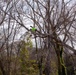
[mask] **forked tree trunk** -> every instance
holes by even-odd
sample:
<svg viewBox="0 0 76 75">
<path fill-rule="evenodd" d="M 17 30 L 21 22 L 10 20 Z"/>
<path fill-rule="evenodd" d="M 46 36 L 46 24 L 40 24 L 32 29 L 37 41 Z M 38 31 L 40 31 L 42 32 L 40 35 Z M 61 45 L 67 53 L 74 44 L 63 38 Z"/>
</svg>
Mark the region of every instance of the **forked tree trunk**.
<svg viewBox="0 0 76 75">
<path fill-rule="evenodd" d="M 58 75 L 67 75 L 66 69 L 62 55 L 63 53 L 63 47 L 61 45 L 57 44 L 57 48 L 56 52 L 58 61 Z"/>
</svg>

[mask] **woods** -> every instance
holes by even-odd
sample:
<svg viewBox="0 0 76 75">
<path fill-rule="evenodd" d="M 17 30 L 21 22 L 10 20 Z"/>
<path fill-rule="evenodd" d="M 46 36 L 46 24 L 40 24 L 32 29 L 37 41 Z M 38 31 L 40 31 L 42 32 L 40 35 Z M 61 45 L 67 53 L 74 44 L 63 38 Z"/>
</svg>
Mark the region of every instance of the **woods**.
<svg viewBox="0 0 76 75">
<path fill-rule="evenodd" d="M 0 75 L 76 75 L 76 35 L 76 1 L 74 0 L 1 0 L 0 3 Z"/>
</svg>

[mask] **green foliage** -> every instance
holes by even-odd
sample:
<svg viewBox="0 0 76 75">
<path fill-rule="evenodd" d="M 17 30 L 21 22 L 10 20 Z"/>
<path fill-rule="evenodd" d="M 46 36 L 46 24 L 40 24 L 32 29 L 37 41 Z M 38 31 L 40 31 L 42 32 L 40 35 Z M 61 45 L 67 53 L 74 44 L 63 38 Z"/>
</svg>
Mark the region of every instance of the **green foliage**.
<svg viewBox="0 0 76 75">
<path fill-rule="evenodd" d="M 27 48 L 28 46 L 31 47 L 32 47 L 32 44 L 29 39 L 26 43 L 24 42 L 23 41 L 23 45 L 20 52 L 20 74 L 23 75 L 37 75 L 38 71 L 38 68 L 35 60 L 31 60 L 30 58 L 29 51 Z"/>
<path fill-rule="evenodd" d="M 28 47 L 32 48 L 33 46 L 32 42 L 30 38 L 27 38 L 27 42 L 25 44 L 26 47 Z"/>
</svg>

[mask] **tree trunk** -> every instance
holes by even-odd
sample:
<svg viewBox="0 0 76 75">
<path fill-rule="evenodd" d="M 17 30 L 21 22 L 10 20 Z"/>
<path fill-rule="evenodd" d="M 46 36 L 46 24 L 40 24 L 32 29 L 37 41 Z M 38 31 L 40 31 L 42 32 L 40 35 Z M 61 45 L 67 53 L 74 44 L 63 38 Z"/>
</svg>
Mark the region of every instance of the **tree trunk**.
<svg viewBox="0 0 76 75">
<path fill-rule="evenodd" d="M 51 65 L 50 56 L 51 58 L 50 54 L 50 52 L 47 57 L 47 58 L 44 71 L 42 72 L 46 75 L 50 75 L 51 71 Z"/>
<path fill-rule="evenodd" d="M 43 57 L 41 56 L 40 60 L 38 62 L 39 74 L 40 75 L 42 75 L 42 67 Z"/>
<path fill-rule="evenodd" d="M 57 47 L 56 55 L 57 53 L 58 63 L 58 75 L 67 75 L 66 69 L 63 59 L 62 55 L 63 51 L 63 47 L 58 44 L 57 44 L 56 48 Z"/>
<path fill-rule="evenodd" d="M 46 59 L 47 59 L 46 62 L 44 71 L 43 71 L 45 75 L 50 75 L 51 71 L 51 59 L 50 61 L 51 55 L 51 47 L 50 49 L 51 46 L 50 39 L 51 41 L 50 36 L 49 34 L 47 38 L 49 40 L 47 42 L 49 43 L 47 43 L 48 55 Z M 50 0 L 47 0 L 46 9 L 47 7 L 46 12 L 46 18 L 47 16 L 46 20 L 47 28 L 47 33 L 50 34 L 50 27 L 51 29 L 50 24 Z"/>
<path fill-rule="evenodd" d="M 0 59 L 0 67 L 2 74 L 2 75 L 6 75 L 6 73 L 4 69 L 4 67 Z"/>
</svg>

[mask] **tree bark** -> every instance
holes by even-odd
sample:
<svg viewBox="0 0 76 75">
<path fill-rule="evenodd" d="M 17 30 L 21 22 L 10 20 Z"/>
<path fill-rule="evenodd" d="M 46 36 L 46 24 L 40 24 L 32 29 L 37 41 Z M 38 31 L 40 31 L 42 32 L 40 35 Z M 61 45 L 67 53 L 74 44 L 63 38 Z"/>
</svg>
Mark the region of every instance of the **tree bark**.
<svg viewBox="0 0 76 75">
<path fill-rule="evenodd" d="M 58 60 L 58 75 L 67 75 L 66 69 L 63 59 L 62 55 L 63 53 L 63 47 L 58 44 L 56 45 L 57 49 L 56 52 Z"/>
<path fill-rule="evenodd" d="M 2 75 L 6 75 L 6 73 L 4 69 L 4 67 L 0 59 L 0 67 L 2 74 Z"/>
</svg>

